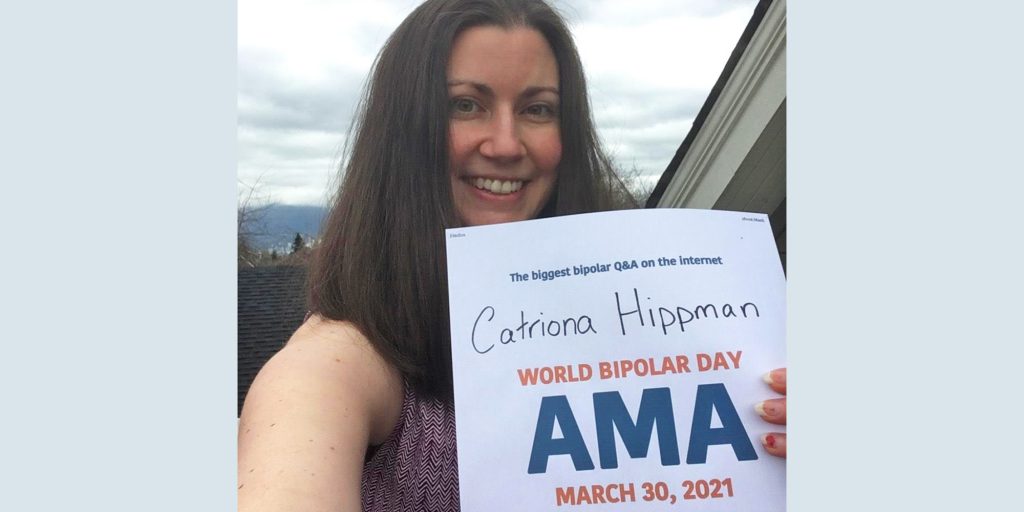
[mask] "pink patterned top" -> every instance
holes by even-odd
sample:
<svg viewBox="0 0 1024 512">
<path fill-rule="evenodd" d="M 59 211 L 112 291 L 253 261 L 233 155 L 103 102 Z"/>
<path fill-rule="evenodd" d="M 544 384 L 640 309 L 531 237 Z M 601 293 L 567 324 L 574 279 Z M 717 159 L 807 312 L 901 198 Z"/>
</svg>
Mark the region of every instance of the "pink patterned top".
<svg viewBox="0 0 1024 512">
<path fill-rule="evenodd" d="M 402 412 L 397 426 L 388 439 L 374 451 L 364 466 L 362 477 L 362 509 L 366 512 L 460 511 L 459 499 L 454 410 L 452 404 L 438 399 L 424 399 L 418 396 L 410 385 L 405 384 Z"/>
</svg>

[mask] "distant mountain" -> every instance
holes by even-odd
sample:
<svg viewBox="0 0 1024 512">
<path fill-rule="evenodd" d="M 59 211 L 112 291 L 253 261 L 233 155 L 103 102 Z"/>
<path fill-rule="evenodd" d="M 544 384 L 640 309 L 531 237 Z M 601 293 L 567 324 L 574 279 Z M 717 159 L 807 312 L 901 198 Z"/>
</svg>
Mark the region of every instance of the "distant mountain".
<svg viewBox="0 0 1024 512">
<path fill-rule="evenodd" d="M 289 252 L 296 233 L 300 233 L 304 240 L 310 240 L 318 236 L 321 223 L 326 215 L 327 208 L 320 206 L 271 204 L 262 213 L 258 226 L 254 226 L 254 231 L 261 233 L 252 237 L 253 248 L 264 250 L 277 250 L 283 253 Z"/>
</svg>

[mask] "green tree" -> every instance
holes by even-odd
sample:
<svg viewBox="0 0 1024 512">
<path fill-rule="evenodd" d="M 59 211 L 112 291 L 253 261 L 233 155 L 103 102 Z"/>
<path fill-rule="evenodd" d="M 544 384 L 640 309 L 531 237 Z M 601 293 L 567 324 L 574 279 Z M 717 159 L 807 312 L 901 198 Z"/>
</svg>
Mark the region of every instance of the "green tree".
<svg viewBox="0 0 1024 512">
<path fill-rule="evenodd" d="M 292 246 L 292 254 L 299 252 L 304 246 L 304 241 L 300 233 L 296 233 Z"/>
</svg>

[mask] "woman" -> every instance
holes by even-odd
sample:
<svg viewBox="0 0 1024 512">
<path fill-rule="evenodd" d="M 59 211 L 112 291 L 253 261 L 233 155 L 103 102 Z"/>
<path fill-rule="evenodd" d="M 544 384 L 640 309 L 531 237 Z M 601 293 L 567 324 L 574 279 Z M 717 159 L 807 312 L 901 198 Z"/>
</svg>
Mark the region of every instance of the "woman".
<svg viewBox="0 0 1024 512">
<path fill-rule="evenodd" d="M 378 56 L 363 104 L 342 183 L 327 222 L 310 278 L 311 317 L 264 367 L 251 386 L 241 418 L 239 436 L 239 509 L 244 510 L 458 510 L 458 499 L 443 233 L 445 228 L 525 220 L 539 217 L 612 209 L 628 196 L 595 138 L 580 59 L 564 22 L 543 0 L 429 0 L 418 7 L 391 36 Z"/>
</svg>

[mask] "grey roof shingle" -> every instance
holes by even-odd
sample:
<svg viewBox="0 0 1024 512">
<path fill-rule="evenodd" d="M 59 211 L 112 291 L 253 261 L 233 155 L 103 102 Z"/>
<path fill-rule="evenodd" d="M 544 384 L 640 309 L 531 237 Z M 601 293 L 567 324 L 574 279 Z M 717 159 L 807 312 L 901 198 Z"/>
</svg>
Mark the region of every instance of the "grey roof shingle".
<svg viewBox="0 0 1024 512">
<path fill-rule="evenodd" d="M 302 322 L 307 311 L 305 290 L 306 268 L 302 266 L 281 265 L 238 269 L 238 346 L 237 350 L 238 364 L 238 414 L 240 415 L 245 396 L 254 377 L 270 357 L 282 347 Z"/>
</svg>

